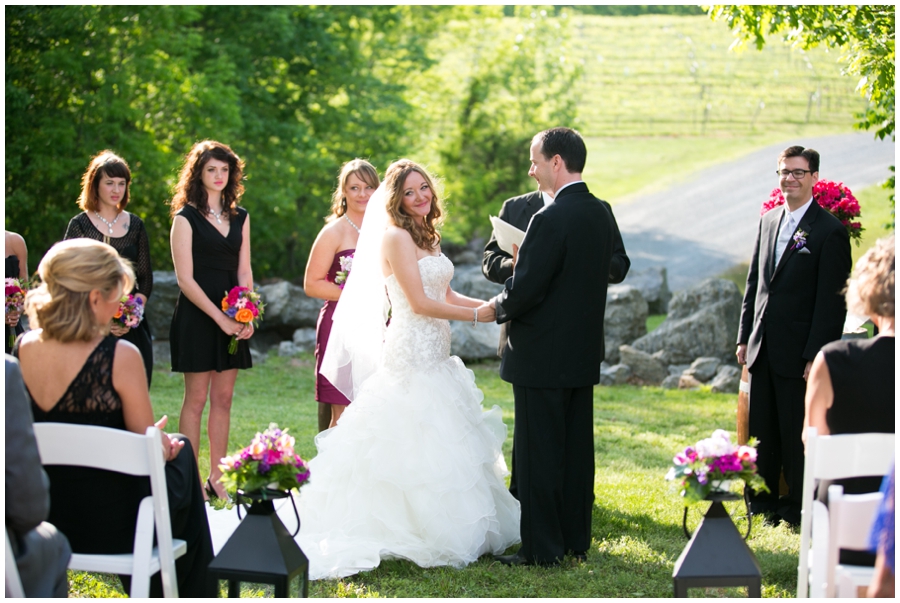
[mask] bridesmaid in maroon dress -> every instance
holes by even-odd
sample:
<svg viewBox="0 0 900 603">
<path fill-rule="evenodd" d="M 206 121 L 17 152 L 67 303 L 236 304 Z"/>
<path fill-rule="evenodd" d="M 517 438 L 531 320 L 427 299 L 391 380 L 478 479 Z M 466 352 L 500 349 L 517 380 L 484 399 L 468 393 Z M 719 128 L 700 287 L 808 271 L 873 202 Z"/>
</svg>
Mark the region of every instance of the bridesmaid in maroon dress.
<svg viewBox="0 0 900 603">
<path fill-rule="evenodd" d="M 327 224 L 320 232 L 312 247 L 304 278 L 304 291 L 309 296 L 325 300 L 318 319 L 316 345 L 316 399 L 319 403 L 318 416 L 319 432 L 335 426 L 349 400 L 319 373 L 332 325 L 332 317 L 342 290 L 341 284 L 345 275 L 341 264 L 342 258 L 345 265 L 353 255 L 369 198 L 379 185 L 379 179 L 375 169 L 367 160 L 355 159 L 343 165 L 338 180 L 338 185 L 332 196 L 332 213 L 326 220 Z"/>
</svg>

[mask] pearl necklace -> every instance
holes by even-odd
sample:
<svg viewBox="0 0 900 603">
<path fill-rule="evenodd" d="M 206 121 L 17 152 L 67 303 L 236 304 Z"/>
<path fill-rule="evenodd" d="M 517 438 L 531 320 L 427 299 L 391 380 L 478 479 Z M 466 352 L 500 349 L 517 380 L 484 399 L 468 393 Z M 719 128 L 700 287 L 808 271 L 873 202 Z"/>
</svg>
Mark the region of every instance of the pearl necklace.
<svg viewBox="0 0 900 603">
<path fill-rule="evenodd" d="M 352 220 L 350 220 L 346 213 L 343 217 L 347 220 L 346 221 L 358 232 L 356 233 L 361 233 L 360 228 L 355 225 Z"/>
<path fill-rule="evenodd" d="M 113 227 L 121 216 L 123 212 L 119 212 L 114 220 L 111 223 L 104 218 L 95 210 L 95 216 L 108 227 L 108 234 L 112 235 L 113 231 Z"/>
<path fill-rule="evenodd" d="M 217 223 L 221 225 L 222 224 L 221 217 L 222 216 L 224 212 L 224 208 L 217 213 L 210 208 L 209 211 L 212 216 L 216 219 Z"/>
</svg>

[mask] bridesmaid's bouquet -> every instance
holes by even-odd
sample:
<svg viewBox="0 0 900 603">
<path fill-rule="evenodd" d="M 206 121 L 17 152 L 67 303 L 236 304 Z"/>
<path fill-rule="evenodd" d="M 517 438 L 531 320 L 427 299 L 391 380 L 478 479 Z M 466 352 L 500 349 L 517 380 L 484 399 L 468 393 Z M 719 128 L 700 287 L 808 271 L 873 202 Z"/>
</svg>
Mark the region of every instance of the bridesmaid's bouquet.
<svg viewBox="0 0 900 603">
<path fill-rule="evenodd" d="M 354 254 L 352 253 L 347 256 L 342 256 L 339 260 L 341 270 L 336 273 L 335 280 L 334 282 L 342 289 L 345 287 L 347 279 L 349 276 L 352 266 Z"/>
<path fill-rule="evenodd" d="M 24 308 L 24 301 L 27 288 L 27 282 L 23 279 L 5 278 L 6 301 L 5 312 L 7 314 L 14 312 L 21 314 Z M 8 329 L 9 333 L 9 348 L 14 345 L 16 336 L 14 329 Z"/>
<path fill-rule="evenodd" d="M 228 291 L 220 304 L 224 313 L 238 322 L 245 324 L 253 323 L 256 327 L 263 316 L 265 305 L 256 289 L 241 286 L 237 286 Z M 232 335 L 228 350 L 229 354 L 237 354 L 237 335 Z"/>
<path fill-rule="evenodd" d="M 219 467 L 222 471 L 221 483 L 230 491 L 240 490 L 244 492 L 252 492 L 267 489 L 286 491 L 299 487 L 309 479 L 310 474 L 307 464 L 294 450 L 295 438 L 289 435 L 287 429 L 281 430 L 276 423 L 270 423 L 268 429 L 261 433 L 257 433 L 250 445 L 239 452 L 227 457 L 222 458 Z"/>
<path fill-rule="evenodd" d="M 144 303 L 141 297 L 131 294 L 126 294 L 121 298 L 118 312 L 113 318 L 114 323 L 127 328 L 133 328 L 139 325 L 144 316 Z"/>
</svg>

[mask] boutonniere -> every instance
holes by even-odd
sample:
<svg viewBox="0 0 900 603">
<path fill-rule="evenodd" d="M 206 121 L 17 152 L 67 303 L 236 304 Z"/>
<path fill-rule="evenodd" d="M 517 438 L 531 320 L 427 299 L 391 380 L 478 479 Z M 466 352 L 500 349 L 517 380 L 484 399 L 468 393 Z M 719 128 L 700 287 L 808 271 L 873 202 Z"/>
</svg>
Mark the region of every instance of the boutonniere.
<svg viewBox="0 0 900 603">
<path fill-rule="evenodd" d="M 799 250 L 805 247 L 807 240 L 808 233 L 801 229 L 798 229 L 793 236 L 794 245 L 790 248 L 794 250 Z"/>
</svg>

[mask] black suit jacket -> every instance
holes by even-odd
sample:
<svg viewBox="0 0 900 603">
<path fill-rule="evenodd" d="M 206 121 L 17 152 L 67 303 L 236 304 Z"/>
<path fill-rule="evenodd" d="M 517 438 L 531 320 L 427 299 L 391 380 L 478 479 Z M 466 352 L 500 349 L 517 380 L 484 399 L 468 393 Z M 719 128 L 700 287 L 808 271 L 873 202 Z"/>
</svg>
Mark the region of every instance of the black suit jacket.
<svg viewBox="0 0 900 603">
<path fill-rule="evenodd" d="M 499 213 L 499 218 L 521 230 L 526 231 L 533 216 L 544 207 L 543 198 L 539 190 L 530 193 L 508 199 L 504 202 Z M 483 274 L 490 281 L 503 285 L 513 274 L 512 256 L 500 248 L 493 232 L 484 249 L 482 268 Z M 599 200 L 611 214 L 614 232 L 613 253 L 610 266 L 609 283 L 622 283 L 630 267 L 630 261 L 626 253 L 621 235 L 609 204 L 605 201 Z M 508 337 L 508 323 L 502 325 L 497 354 L 502 357 Z"/>
<path fill-rule="evenodd" d="M 738 344 L 748 344 L 747 364 L 751 369 L 759 354 L 764 336 L 773 372 L 784 377 L 802 377 L 807 362 L 812 361 L 824 344 L 841 338 L 846 311 L 843 290 L 850 272 L 851 258 L 849 235 L 840 221 L 813 201 L 796 229 L 806 232 L 806 244 L 798 250 L 792 238 L 777 266 L 773 266 L 774 247 L 783 210 L 773 210 L 762 216 L 749 270 L 738 336 Z"/>
<path fill-rule="evenodd" d="M 534 214 L 521 247 L 514 275 L 505 281 L 505 290 L 495 298 L 498 323 L 509 323 L 509 338 L 503 353 L 500 372 L 503 379 L 516 385 L 538 388 L 569 388 L 593 385 L 599 382 L 600 364 L 604 357 L 603 322 L 608 284 L 615 240 L 614 220 L 606 205 L 594 197 L 582 181 L 564 188 L 553 203 Z"/>
</svg>

